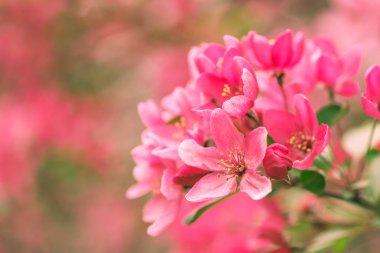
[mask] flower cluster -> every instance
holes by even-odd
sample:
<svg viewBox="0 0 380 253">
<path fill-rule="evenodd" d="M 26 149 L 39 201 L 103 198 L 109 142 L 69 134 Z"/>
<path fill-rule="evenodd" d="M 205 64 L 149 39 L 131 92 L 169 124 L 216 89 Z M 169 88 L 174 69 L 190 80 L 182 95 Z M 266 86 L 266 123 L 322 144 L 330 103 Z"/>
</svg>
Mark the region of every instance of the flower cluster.
<svg viewBox="0 0 380 253">
<path fill-rule="evenodd" d="M 191 78 L 184 87 L 178 87 L 159 104 L 149 101 L 139 104 L 138 108 L 140 116 L 146 128 L 141 136 L 143 144 L 133 149 L 132 155 L 136 163 L 133 173 L 138 182 L 127 190 L 127 197 L 136 198 L 149 193 L 153 195 L 144 208 L 144 221 L 151 223 L 147 233 L 155 237 L 177 220 L 181 208 L 195 202 L 207 202 L 201 212 L 238 192 L 246 193 L 252 201 L 261 200 L 270 194 L 278 182 L 298 183 L 318 195 L 321 191 L 307 184 L 311 180 L 323 178 L 325 173 L 320 173 L 321 163 L 331 169 L 336 168 L 343 163 L 336 160 L 339 156 L 334 157 L 335 161 L 328 161 L 321 153 L 342 152 L 340 144 L 341 126 L 331 128 L 345 114 L 345 108 L 336 101 L 357 95 L 360 91 L 360 86 L 356 78 L 360 65 L 360 56 L 355 50 L 341 55 L 330 41 L 323 39 L 307 39 L 300 33 L 286 31 L 273 40 L 252 32 L 240 40 L 231 36 L 225 36 L 223 44 L 205 43 L 190 50 L 188 59 Z M 374 67 L 368 72 L 366 80 L 368 85 L 362 99 L 364 110 L 370 116 L 380 120 L 379 105 L 380 97 L 380 67 Z M 319 100 L 312 103 L 312 93 L 319 95 Z M 322 108 L 317 115 L 317 107 Z"/>
</svg>

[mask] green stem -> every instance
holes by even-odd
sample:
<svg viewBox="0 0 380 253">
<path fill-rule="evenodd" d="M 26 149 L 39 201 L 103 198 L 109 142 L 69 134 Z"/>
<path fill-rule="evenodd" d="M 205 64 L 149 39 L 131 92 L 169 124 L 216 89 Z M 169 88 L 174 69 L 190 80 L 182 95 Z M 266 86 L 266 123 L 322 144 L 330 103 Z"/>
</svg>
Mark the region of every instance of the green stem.
<svg viewBox="0 0 380 253">
<path fill-rule="evenodd" d="M 284 89 L 283 84 L 284 73 L 279 73 L 281 74 L 275 74 L 276 79 L 278 84 L 280 87 L 281 93 L 283 97 L 284 101 L 284 105 L 286 112 L 288 109 L 288 103 L 286 94 Z"/>
<path fill-rule="evenodd" d="M 321 156 L 318 156 L 321 160 L 322 161 L 328 166 L 331 168 L 333 167 L 332 163 L 326 158 L 324 156 L 320 155 Z"/>
</svg>

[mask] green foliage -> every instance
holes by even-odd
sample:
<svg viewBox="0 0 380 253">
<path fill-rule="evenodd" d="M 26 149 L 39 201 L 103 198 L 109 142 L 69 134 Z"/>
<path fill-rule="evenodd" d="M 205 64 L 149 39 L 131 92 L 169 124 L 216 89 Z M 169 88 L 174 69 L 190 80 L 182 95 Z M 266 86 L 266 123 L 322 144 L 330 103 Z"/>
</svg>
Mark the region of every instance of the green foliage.
<svg viewBox="0 0 380 253">
<path fill-rule="evenodd" d="M 301 172 L 300 177 L 301 184 L 303 188 L 309 191 L 319 195 L 319 194 L 323 193 L 325 186 L 325 179 L 323 175 L 316 171 L 307 170 Z"/>
<path fill-rule="evenodd" d="M 334 125 L 345 116 L 347 115 L 349 111 L 349 107 L 348 106 L 342 107 L 341 105 L 337 104 L 330 104 L 320 109 L 317 113 L 317 117 L 320 124 L 326 124 L 330 126 Z"/>
</svg>

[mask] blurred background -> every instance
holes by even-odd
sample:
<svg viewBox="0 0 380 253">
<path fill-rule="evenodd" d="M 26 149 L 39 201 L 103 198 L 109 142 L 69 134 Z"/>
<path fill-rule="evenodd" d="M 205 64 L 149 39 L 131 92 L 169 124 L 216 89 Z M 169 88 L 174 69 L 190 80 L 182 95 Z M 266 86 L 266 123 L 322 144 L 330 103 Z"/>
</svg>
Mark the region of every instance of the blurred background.
<svg viewBox="0 0 380 253">
<path fill-rule="evenodd" d="M 187 53 L 191 47 L 205 41 L 222 42 L 223 35 L 228 34 L 240 37 L 253 30 L 268 36 L 274 36 L 283 29 L 302 30 L 308 37 L 325 36 L 333 40 L 342 51 L 358 47 L 363 51 L 363 68 L 380 61 L 380 3 L 372 0 L 171 0 L 0 0 L 0 252 L 92 252 L 129 252 L 133 253 L 170 252 L 170 238 L 151 238 L 145 234 L 147 225 L 142 222 L 141 212 L 145 199 L 130 201 L 125 198 L 125 191 L 135 181 L 132 177 L 133 162 L 129 154 L 131 149 L 140 143 L 140 135 L 143 127 L 137 115 L 136 104 L 149 98 L 158 99 L 171 91 L 173 87 L 186 85 L 188 78 Z"/>
</svg>

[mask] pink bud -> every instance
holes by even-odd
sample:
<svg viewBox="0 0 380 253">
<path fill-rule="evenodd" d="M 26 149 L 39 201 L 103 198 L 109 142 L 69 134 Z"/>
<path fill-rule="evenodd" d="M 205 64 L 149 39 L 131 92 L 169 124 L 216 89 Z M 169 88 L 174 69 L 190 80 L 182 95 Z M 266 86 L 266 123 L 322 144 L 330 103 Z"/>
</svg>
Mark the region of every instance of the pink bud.
<svg viewBox="0 0 380 253">
<path fill-rule="evenodd" d="M 285 178 L 288 174 L 288 170 L 292 168 L 293 163 L 289 156 L 288 157 L 289 150 L 283 145 L 277 143 L 271 145 L 267 148 L 265 157 L 263 161 L 264 168 L 267 175 L 272 178 L 277 180 L 281 180 Z"/>
</svg>

